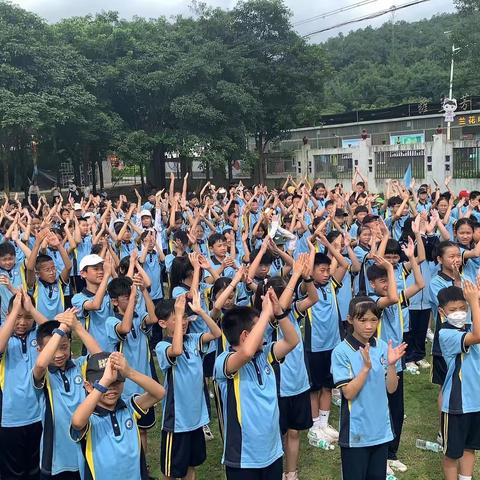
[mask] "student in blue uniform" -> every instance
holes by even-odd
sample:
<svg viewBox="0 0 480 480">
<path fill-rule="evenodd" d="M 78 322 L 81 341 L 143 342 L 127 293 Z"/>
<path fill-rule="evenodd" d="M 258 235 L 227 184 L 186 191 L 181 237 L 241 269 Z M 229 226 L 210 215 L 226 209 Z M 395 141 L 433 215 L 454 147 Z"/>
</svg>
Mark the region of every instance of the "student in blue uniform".
<svg viewBox="0 0 480 480">
<path fill-rule="evenodd" d="M 92 355 L 101 351 L 98 344 L 88 333 L 76 317 L 74 309 L 70 309 L 55 317 L 58 319 L 46 322 L 38 327 L 36 336 L 39 354 L 32 372 L 32 378 L 35 391 L 42 407 L 42 421 L 43 427 L 40 464 L 41 470 L 41 480 L 69 480 L 80 479 L 83 462 L 79 445 L 72 441 L 69 433 L 71 416 L 75 410 L 85 398 L 85 393 L 83 382 L 87 357 L 83 356 L 71 360 L 71 335 L 73 331 Z"/>
<path fill-rule="evenodd" d="M 283 434 L 285 454 L 285 467 L 284 480 L 298 480 L 298 464 L 300 449 L 300 431 L 310 429 L 313 423 L 310 411 L 310 383 L 305 358 L 304 343 L 300 341 L 297 345 L 285 358 L 278 368 L 274 369 L 277 379 L 281 434 Z M 302 335 L 299 324 L 305 319 L 306 312 L 318 301 L 318 294 L 311 273 L 310 260 L 308 254 L 301 254 L 294 264 L 292 275 L 288 283 L 281 277 L 272 277 L 264 287 L 268 290 L 271 286 L 279 299 L 281 308 L 288 313 L 288 317 L 295 329 L 300 339 Z M 293 302 L 294 287 L 302 280 L 305 287 L 306 297 Z M 283 338 L 282 330 L 274 329 L 274 340 Z M 265 291 L 261 287 L 261 292 Z"/>
<path fill-rule="evenodd" d="M 8 241 L 0 243 L 0 325 L 4 322 L 7 315 L 8 306 L 11 298 L 13 297 L 17 289 L 20 289 L 24 287 L 25 277 L 24 255 L 22 254 L 18 259 L 14 245 Z"/>
<path fill-rule="evenodd" d="M 200 316 L 208 327 L 208 332 L 187 335 L 188 322 L 185 313 L 186 295 L 180 295 L 174 300 L 165 300 L 156 305 L 156 312 L 159 323 L 163 330 L 163 340 L 156 347 L 157 360 L 165 376 L 166 397 L 163 405 L 161 451 L 161 469 L 166 479 L 180 478 L 195 479 L 195 468 L 206 460 L 206 447 L 203 426 L 209 424 L 209 417 L 203 389 L 203 358 L 209 347 L 210 342 L 221 336 L 221 330 L 202 308 L 198 291 L 191 290 L 192 301 L 188 304 L 191 311 Z"/>
<path fill-rule="evenodd" d="M 224 332 L 231 348 L 219 355 L 215 363 L 215 377 L 222 399 L 225 437 L 222 462 L 225 466 L 227 480 L 281 480 L 283 467 L 282 462 L 283 451 L 280 432 L 276 382 L 273 366 L 283 361 L 284 357 L 295 348 L 299 341 L 297 333 L 286 312 L 282 310 L 274 292 L 271 288 L 265 295 L 260 315 L 251 307 L 236 307 L 225 313 L 223 320 Z M 264 334 L 268 324 L 276 320 L 283 333 L 283 339 L 263 346 Z"/>
<path fill-rule="evenodd" d="M 40 325 L 48 320 L 34 308 L 30 297 L 24 290 L 19 290 L 10 302 L 7 317 L 0 330 L 0 478 L 16 480 L 37 480 L 39 475 L 39 449 L 42 430 L 41 420 L 42 416 L 40 406 L 37 401 L 31 382 L 31 371 L 34 365 L 38 354 L 34 322 Z"/>
<path fill-rule="evenodd" d="M 341 448 L 342 476 L 344 480 L 384 480 L 386 476 L 388 447 L 393 437 L 387 394 L 393 394 L 399 385 L 395 365 L 405 353 L 406 345 L 402 344 L 394 348 L 391 342 L 387 343 L 375 336 L 382 312 L 377 302 L 368 297 L 357 297 L 350 302 L 348 321 L 351 326 L 351 333 L 334 349 L 332 357 L 332 373 L 336 387 L 341 389 L 342 398 L 341 403 L 339 444 Z"/>
<path fill-rule="evenodd" d="M 393 265 L 386 260 L 375 256 L 376 264 L 368 268 L 367 273 L 370 285 L 374 292 L 371 296 L 377 303 L 382 312 L 377 331 L 378 338 L 388 342 L 392 339 L 394 348 L 403 343 L 405 323 L 403 316 L 404 309 L 408 307 L 408 300 L 425 287 L 414 252 L 414 245 L 411 238 L 407 246 L 403 246 L 403 250 L 410 264 L 414 277 L 415 284 L 402 289 L 399 294 Z M 388 453 L 389 467 L 402 472 L 407 471 L 407 466 L 397 459 L 397 455 L 403 426 L 404 418 L 403 374 L 404 362 L 399 362 L 396 366 L 399 379 L 398 387 L 393 394 L 389 394 L 388 398 L 395 438 L 390 444 Z"/>
<path fill-rule="evenodd" d="M 80 292 L 74 295 L 72 299 L 72 306 L 76 308 L 78 317 L 86 329 L 96 340 L 104 351 L 108 351 L 108 339 L 105 326 L 106 319 L 113 314 L 110 298 L 107 294 L 107 288 L 112 272 L 112 266 L 109 256 L 106 260 L 95 254 L 91 254 L 86 256 L 81 260 L 79 268 L 81 277 L 86 282 L 86 287 Z"/>
<path fill-rule="evenodd" d="M 476 450 L 480 450 L 480 384 L 478 380 L 480 375 L 480 290 L 468 281 L 464 281 L 463 289 L 453 286 L 440 290 L 437 296 L 440 314 L 444 322 L 439 334 L 440 347 L 448 368 L 443 388 L 442 413 L 442 428 L 444 444 L 444 455 L 443 469 L 446 480 L 471 480 L 474 470 Z M 470 309 L 472 325 L 469 324 L 468 305 Z"/>
<path fill-rule="evenodd" d="M 38 234 L 30 255 L 26 262 L 26 278 L 27 286 L 32 292 L 38 310 L 47 318 L 53 318 L 58 314 L 64 312 L 64 287 L 68 285 L 70 272 L 72 265 L 67 253 L 56 235 L 47 229 L 45 229 Z M 54 261 L 50 256 L 39 254 L 40 247 L 45 239 L 48 244 L 58 249 L 64 263 L 64 268 L 61 272 L 57 272 Z"/>
<path fill-rule="evenodd" d="M 319 237 L 321 242 L 328 250 L 336 261 L 336 269 L 332 272 L 332 260 L 326 255 L 322 253 L 316 253 L 314 257 L 312 275 L 317 292 L 318 300 L 307 312 L 304 341 L 310 374 L 311 384 L 311 409 L 313 425 L 309 432 L 309 438 L 318 439 L 324 439 L 330 442 L 336 442 L 338 438 L 338 432 L 328 424 L 332 399 L 333 379 L 331 373 L 331 355 L 333 350 L 341 340 L 340 330 L 344 327 L 341 324 L 337 294 L 342 285 L 343 279 L 349 267 L 348 263 L 338 250 L 337 251 L 322 233 Z M 299 289 L 303 293 L 303 286 Z"/>
<path fill-rule="evenodd" d="M 164 389 L 159 383 L 129 366 L 123 354 L 119 352 L 110 353 L 102 352 L 90 356 L 87 362 L 85 387 L 88 395 L 72 415 L 70 431 L 73 441 L 80 442 L 85 460 L 84 479 L 102 479 L 116 480 L 131 479 L 148 480 L 148 476 L 137 423 L 147 411 L 164 397 Z M 122 396 L 125 378 L 135 382 L 145 393 L 129 397 Z"/>
</svg>

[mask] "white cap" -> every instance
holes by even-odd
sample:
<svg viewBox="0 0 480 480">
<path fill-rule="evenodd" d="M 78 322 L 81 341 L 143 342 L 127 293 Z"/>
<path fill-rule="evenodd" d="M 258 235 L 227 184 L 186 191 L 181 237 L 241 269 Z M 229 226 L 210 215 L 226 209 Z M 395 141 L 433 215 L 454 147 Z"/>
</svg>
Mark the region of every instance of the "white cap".
<svg viewBox="0 0 480 480">
<path fill-rule="evenodd" d="M 79 203 L 75 203 L 74 206 L 74 210 L 82 210 L 82 208 L 80 204 Z"/>
<path fill-rule="evenodd" d="M 84 218 L 88 218 L 93 217 L 96 215 L 92 212 L 87 212 L 84 214 Z"/>
<path fill-rule="evenodd" d="M 79 270 L 82 271 L 86 268 L 90 266 L 94 266 L 104 262 L 104 259 L 100 256 L 96 254 L 91 254 L 87 255 L 80 261 Z"/>
<path fill-rule="evenodd" d="M 152 217 L 152 215 L 150 211 L 146 209 L 145 209 L 140 212 L 140 217 L 147 216 Z"/>
</svg>

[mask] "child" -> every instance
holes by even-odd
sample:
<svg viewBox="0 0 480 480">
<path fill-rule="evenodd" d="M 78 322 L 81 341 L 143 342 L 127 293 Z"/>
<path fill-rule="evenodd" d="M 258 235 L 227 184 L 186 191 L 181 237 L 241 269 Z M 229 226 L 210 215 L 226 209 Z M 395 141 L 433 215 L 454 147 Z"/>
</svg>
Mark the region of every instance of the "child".
<svg viewBox="0 0 480 480">
<path fill-rule="evenodd" d="M 316 253 L 314 257 L 312 274 L 319 300 L 308 311 L 305 326 L 304 343 L 310 372 L 311 386 L 311 409 L 313 425 L 309 432 L 309 438 L 318 440 L 323 439 L 335 443 L 338 439 L 338 432 L 328 424 L 332 399 L 333 379 L 331 373 L 331 357 L 333 349 L 341 340 L 341 328 L 337 292 L 342 286 L 342 281 L 349 267 L 348 261 L 335 249 L 322 233 L 318 233 L 318 237 L 321 242 L 328 250 L 337 263 L 337 267 L 332 275 L 331 268 L 332 260 L 326 255 L 322 253 Z"/>
<path fill-rule="evenodd" d="M 475 461 L 475 450 L 480 450 L 480 385 L 478 381 L 480 370 L 480 319 L 479 290 L 470 281 L 465 281 L 463 294 L 459 287 L 451 286 L 438 291 L 439 312 L 444 322 L 439 334 L 440 346 L 448 368 L 443 388 L 442 415 L 442 427 L 444 443 L 444 454 L 443 469 L 446 480 L 472 480 Z M 470 307 L 472 326 L 468 324 L 467 302 Z"/>
<path fill-rule="evenodd" d="M 233 256 L 227 254 L 230 245 L 228 245 L 226 235 L 215 233 L 208 238 L 208 245 L 211 253 L 210 258 L 211 267 L 216 270 L 217 276 L 225 276 L 223 277 L 233 278 L 235 271 L 235 247 L 234 238 L 232 238 L 231 247 L 230 252 L 233 252 Z M 214 282 L 215 278 L 206 273 L 205 282 L 210 283 Z"/>
<path fill-rule="evenodd" d="M 165 391 L 155 380 L 138 372 L 129 366 L 123 354 L 119 352 L 110 353 L 102 352 L 91 356 L 87 361 L 85 387 L 88 394 L 72 415 L 70 432 L 73 440 L 81 443 L 82 449 L 85 459 L 85 469 L 83 478 L 89 478 L 117 480 L 130 479 L 148 480 L 144 455 L 142 449 L 137 423 L 147 411 L 163 398 Z M 145 393 L 128 397 L 122 397 L 125 379 L 135 382 Z"/>
<path fill-rule="evenodd" d="M 387 393 L 393 394 L 399 385 L 395 366 L 406 350 L 406 345 L 402 343 L 394 349 L 391 340 L 388 344 L 375 336 L 381 314 L 381 310 L 377 302 L 368 297 L 361 296 L 352 300 L 349 307 L 348 322 L 351 326 L 352 331 L 334 350 L 332 356 L 332 372 L 336 388 L 341 388 L 342 398 L 340 417 L 340 429 L 339 444 L 341 448 L 342 474 L 344 479 L 353 480 L 384 480 L 386 476 L 388 448 L 393 436 Z"/>
<path fill-rule="evenodd" d="M 30 297 L 24 290 L 19 290 L 11 300 L 9 305 L 7 318 L 0 329 L 0 411 L 1 415 L 0 432 L 0 479 L 18 479 L 37 480 L 39 473 L 39 449 L 42 430 L 41 419 L 41 410 L 31 384 L 31 372 L 37 358 L 35 322 L 40 325 L 48 320 L 34 308 Z"/>
<path fill-rule="evenodd" d="M 57 315 L 57 320 L 48 321 L 39 326 L 36 333 L 37 345 L 39 353 L 32 374 L 35 391 L 42 405 L 42 417 L 43 431 L 41 443 L 41 468 L 42 480 L 61 478 L 80 479 L 80 471 L 83 464 L 80 447 L 71 440 L 69 433 L 71 416 L 75 410 L 85 398 L 85 391 L 83 386 L 84 368 L 88 357 L 81 357 L 71 360 L 71 332 L 75 332 L 90 353 L 95 354 L 101 351 L 100 347 L 84 328 L 75 315 L 75 309 L 70 309 L 61 314 Z"/>
<path fill-rule="evenodd" d="M 137 307 L 137 286 L 138 282 L 127 277 L 120 277 L 112 280 L 108 286 L 108 291 L 115 315 L 107 318 L 105 323 L 108 351 L 121 351 L 125 356 L 126 360 L 137 372 L 150 377 L 152 376 L 148 338 L 151 332 L 151 325 L 157 321 L 154 310 L 153 303 L 146 288 L 140 287 L 145 302 L 146 310 Z M 152 407 L 138 422 L 144 453 L 147 451 L 147 430 L 153 427 L 155 423 L 155 412 Z M 124 393 L 128 397 L 144 392 L 136 382 L 126 379 Z"/>
<path fill-rule="evenodd" d="M 70 272 L 72 264 L 66 251 L 56 235 L 47 229 L 43 229 L 37 236 L 30 255 L 26 262 L 26 276 L 27 286 L 32 292 L 38 311 L 48 318 L 53 318 L 58 314 L 64 312 L 64 297 L 63 288 L 68 285 Z M 58 249 L 64 263 L 64 268 L 58 276 L 54 261 L 50 256 L 39 254 L 40 247 L 45 239 L 50 246 Z"/>
<path fill-rule="evenodd" d="M 80 292 L 74 295 L 72 299 L 72 305 L 76 308 L 78 317 L 86 329 L 98 343 L 103 350 L 108 350 L 108 339 L 105 324 L 106 320 L 113 312 L 109 298 L 106 292 L 109 280 L 112 273 L 112 267 L 109 255 L 106 260 L 95 254 L 91 254 L 86 256 L 81 260 L 79 268 L 81 277 L 86 283 L 86 287 Z"/>
<path fill-rule="evenodd" d="M 165 300 L 157 304 L 155 313 L 162 328 L 164 340 L 155 347 L 159 365 L 165 376 L 166 399 L 163 405 L 161 451 L 161 469 L 166 479 L 181 478 L 195 480 L 195 467 L 202 464 L 206 458 L 206 447 L 203 426 L 210 422 L 204 394 L 203 371 L 202 361 L 211 341 L 221 336 L 221 330 L 201 307 L 198 290 L 191 290 L 192 301 L 188 304 L 193 313 L 200 316 L 208 327 L 209 332 L 193 334 L 186 334 L 188 323 L 185 313 L 186 295 L 180 295 L 174 300 Z"/>
<path fill-rule="evenodd" d="M 227 339 L 231 346 L 229 350 L 220 354 L 215 363 L 215 378 L 218 384 L 222 399 L 225 437 L 222 463 L 226 466 L 226 480 L 249 479 L 281 480 L 283 467 L 282 460 L 283 455 L 280 432 L 276 382 L 272 367 L 282 361 L 285 356 L 295 348 L 299 341 L 297 333 L 286 312 L 282 309 L 274 292 L 271 288 L 264 297 L 260 316 L 251 307 L 236 307 L 225 313 L 223 320 L 223 328 Z M 277 320 L 284 337 L 276 342 L 263 345 L 264 332 L 269 322 Z"/>
<path fill-rule="evenodd" d="M 16 292 L 16 289 L 22 288 L 25 274 L 23 262 L 17 260 L 15 248 L 13 244 L 7 241 L 0 244 L 0 325 L 4 322 L 7 315 L 7 311 L 10 300 Z"/>
<path fill-rule="evenodd" d="M 398 293 L 397 284 L 393 265 L 386 260 L 375 255 L 376 265 L 372 265 L 367 271 L 367 275 L 374 293 L 370 297 L 375 300 L 382 312 L 377 331 L 378 338 L 388 342 L 392 339 L 394 348 L 403 343 L 404 329 L 403 309 L 408 307 L 408 300 L 425 287 L 414 252 L 414 244 L 410 237 L 408 246 L 402 248 L 408 259 L 414 276 L 414 284 L 403 289 Z M 397 388 L 393 394 L 389 394 L 388 398 L 395 438 L 389 445 L 388 456 L 390 468 L 404 472 L 408 468 L 397 457 L 404 418 L 403 373 L 404 367 L 403 363 L 397 363 L 397 371 L 399 379 Z"/>
</svg>

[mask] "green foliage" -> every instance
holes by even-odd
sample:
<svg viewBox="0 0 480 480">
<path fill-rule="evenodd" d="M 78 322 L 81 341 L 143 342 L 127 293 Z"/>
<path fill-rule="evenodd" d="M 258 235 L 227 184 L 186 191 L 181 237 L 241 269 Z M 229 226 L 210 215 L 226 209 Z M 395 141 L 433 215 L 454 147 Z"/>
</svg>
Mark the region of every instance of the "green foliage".
<svg viewBox="0 0 480 480">
<path fill-rule="evenodd" d="M 458 99 L 463 95 L 475 93 L 478 89 L 479 81 L 471 74 L 474 57 L 478 60 L 479 43 L 471 41 L 473 37 L 478 37 L 479 9 L 474 15 L 450 14 L 438 15 L 429 20 L 423 20 L 411 23 L 404 22 L 388 23 L 377 29 L 369 27 L 330 39 L 323 44 L 334 71 L 326 85 L 326 108 L 329 113 L 360 109 L 377 108 L 404 103 L 422 98 L 439 102 L 440 96 L 448 94 L 452 42 L 470 44 L 455 55 L 455 70 L 454 93 Z M 470 13 L 475 3 L 478 7 L 478 0 L 468 0 L 462 3 Z M 452 31 L 452 35 L 444 34 Z"/>
</svg>

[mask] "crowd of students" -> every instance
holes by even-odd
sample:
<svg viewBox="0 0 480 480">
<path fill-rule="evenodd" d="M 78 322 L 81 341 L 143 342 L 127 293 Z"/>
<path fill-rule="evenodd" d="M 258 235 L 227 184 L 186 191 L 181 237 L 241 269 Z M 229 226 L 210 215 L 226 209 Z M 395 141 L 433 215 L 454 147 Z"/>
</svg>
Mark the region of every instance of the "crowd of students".
<svg viewBox="0 0 480 480">
<path fill-rule="evenodd" d="M 443 469 L 446 480 L 471 480 L 477 451 L 480 447 L 480 277 L 480 191 L 454 193 L 448 186 L 406 185 L 388 180 L 381 195 L 370 192 L 359 171 L 355 170 L 351 191 L 339 184 L 329 191 L 321 181 L 287 179 L 281 189 L 247 188 L 240 182 L 225 189 L 206 183 L 199 192 L 188 192 L 188 174 L 179 193 L 172 177 L 169 188 L 129 202 L 123 195 L 111 200 L 104 194 L 81 199 L 58 192 L 50 203 L 42 196 L 34 202 L 6 198 L 0 210 L 0 479 L 149 479 L 147 462 L 148 432 L 161 416 L 160 467 L 165 479 L 196 478 L 195 469 L 205 461 L 212 407 L 217 409 L 223 451 L 222 463 L 228 480 L 293 480 L 303 478 L 299 464 L 300 436 L 304 430 L 313 445 L 340 445 L 343 480 L 376 480 L 408 469 L 400 459 L 404 406 L 403 374 L 431 367 L 426 358 L 426 337 L 432 340 L 432 382 L 439 386 L 439 441 L 444 449 Z M 340 427 L 332 427 L 329 417 L 332 404 L 340 402 Z M 72 357 L 72 341 L 82 344 L 81 356 Z"/>
</svg>

